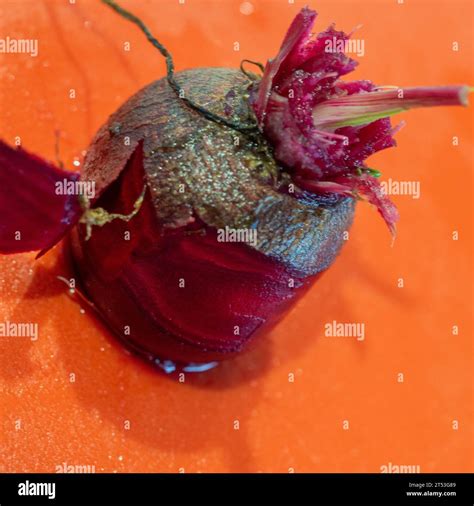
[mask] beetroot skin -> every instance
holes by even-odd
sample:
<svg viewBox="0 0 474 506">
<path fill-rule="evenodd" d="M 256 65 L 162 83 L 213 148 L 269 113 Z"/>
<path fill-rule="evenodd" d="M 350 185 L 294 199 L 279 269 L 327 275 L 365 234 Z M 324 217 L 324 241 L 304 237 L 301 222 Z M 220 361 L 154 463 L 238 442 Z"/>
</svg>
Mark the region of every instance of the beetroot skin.
<svg viewBox="0 0 474 506">
<path fill-rule="evenodd" d="M 365 165 L 368 156 L 395 144 L 390 115 L 415 107 L 467 104 L 467 86 L 419 88 L 384 88 L 367 81 L 342 82 L 341 77 L 354 69 L 357 63 L 340 51 L 328 51 L 328 41 L 343 43 L 350 37 L 332 26 L 315 37 L 310 34 L 317 14 L 306 7 L 295 17 L 276 57 L 267 63 L 262 76 L 225 68 L 190 69 L 174 75 L 168 63 L 168 77 L 150 84 L 128 100 L 98 132 L 87 153 L 80 181 L 95 183 L 96 198 L 89 200 L 56 194 L 53 189 L 59 179 L 76 182 L 78 175 L 62 171 L 21 150 L 15 151 L 0 142 L 0 253 L 12 253 L 37 249 L 43 253 L 66 235 L 82 289 L 111 329 L 135 351 L 165 369 L 204 370 L 215 362 L 240 352 L 263 329 L 279 318 L 290 304 L 333 262 L 351 225 L 356 199 L 363 199 L 375 205 L 394 236 L 398 210 L 381 189 L 378 172 Z M 138 20 L 112 2 L 106 1 L 115 10 L 143 28 Z M 165 57 L 170 54 L 146 34 Z M 30 209 L 25 217 L 23 205 Z"/>
<path fill-rule="evenodd" d="M 136 349 L 152 358 L 159 357 L 183 363 L 219 360 L 238 352 L 263 325 L 275 318 L 313 277 L 331 263 L 338 251 L 353 214 L 353 200 L 346 198 L 325 202 L 311 196 L 299 199 L 289 195 L 280 170 L 268 153 L 269 147 L 261 135 L 250 141 L 244 135 L 210 122 L 181 102 L 163 79 L 146 87 L 118 110 L 96 136 L 86 157 L 82 178 L 96 181 L 102 194 L 95 204 L 115 213 L 129 213 L 146 180 L 148 190 L 139 214 L 128 223 L 118 220 L 94 230 L 87 242 L 83 226 L 74 233 L 73 248 L 79 273 L 86 291 L 114 330 Z M 220 115 L 231 105 L 235 116 L 246 117 L 250 113 L 243 96 L 249 84 L 242 72 L 216 68 L 185 71 L 176 76 L 195 102 L 208 101 L 207 107 Z M 257 245 L 218 241 L 218 231 L 225 228 L 240 229 L 257 228 Z"/>
</svg>

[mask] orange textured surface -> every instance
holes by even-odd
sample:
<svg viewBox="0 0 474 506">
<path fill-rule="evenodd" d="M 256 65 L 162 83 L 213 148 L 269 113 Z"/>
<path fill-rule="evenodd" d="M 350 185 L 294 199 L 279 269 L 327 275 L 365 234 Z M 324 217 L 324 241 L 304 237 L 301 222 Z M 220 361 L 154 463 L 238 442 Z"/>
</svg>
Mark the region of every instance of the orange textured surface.
<svg viewBox="0 0 474 506">
<path fill-rule="evenodd" d="M 59 464 L 95 466 L 97 472 L 259 471 L 380 472 L 383 465 L 419 465 L 422 472 L 473 472 L 472 389 L 472 143 L 473 107 L 416 110 L 403 116 L 408 125 L 396 135 L 399 147 L 376 154 L 369 162 L 387 179 L 420 182 L 420 199 L 407 195 L 393 197 L 402 215 L 393 249 L 383 221 L 369 205 L 360 204 L 350 238 L 339 258 L 286 317 L 255 349 L 203 375 L 187 375 L 184 384 L 158 373 L 129 355 L 92 315 L 83 313 L 56 276 L 68 274 L 59 247 L 35 263 L 33 253 L 0 258 L 0 321 L 39 322 L 39 340 L 0 337 L 0 471 L 55 472 Z M 323 29 L 332 21 L 347 31 L 363 23 L 354 37 L 365 40 L 365 51 L 353 76 L 391 85 L 474 84 L 472 34 L 473 4 L 469 0 L 347 1 L 235 1 L 179 0 L 123 1 L 123 5 L 141 17 L 173 53 L 178 69 L 199 66 L 238 66 L 242 58 L 264 61 L 274 55 L 296 11 L 307 2 L 319 12 L 316 29 Z M 54 161 L 55 129 L 60 131 L 60 156 L 70 169 L 80 161 L 95 131 L 122 102 L 144 85 L 164 75 L 164 61 L 135 27 L 95 0 L 2 0 L 0 7 L 0 37 L 39 39 L 39 56 L 0 54 L 0 137 L 12 145 L 18 135 L 26 149 Z M 326 322 L 365 322 L 365 338 L 324 336 Z M 453 41 L 459 42 L 459 51 L 452 51 Z"/>
</svg>

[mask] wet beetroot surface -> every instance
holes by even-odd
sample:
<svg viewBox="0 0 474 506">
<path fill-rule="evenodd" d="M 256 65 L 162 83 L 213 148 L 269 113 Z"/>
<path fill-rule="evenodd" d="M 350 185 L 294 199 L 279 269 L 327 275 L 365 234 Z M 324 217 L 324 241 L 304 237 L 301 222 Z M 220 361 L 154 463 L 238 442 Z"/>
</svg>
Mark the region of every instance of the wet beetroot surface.
<svg viewBox="0 0 474 506">
<path fill-rule="evenodd" d="M 101 228 L 94 226 L 91 240 L 85 241 L 84 226 L 74 233 L 72 241 L 75 265 L 85 291 L 114 332 L 139 353 L 151 359 L 159 358 L 176 361 L 182 364 L 222 359 L 238 351 L 266 324 L 275 320 L 287 305 L 314 277 L 300 278 L 293 276 L 279 263 L 253 250 L 243 243 L 218 242 L 216 230 L 207 226 L 198 219 L 188 226 L 177 229 L 163 229 L 157 220 L 148 192 L 139 214 L 128 223 L 117 219 Z M 95 206 L 102 206 L 110 212 L 129 213 L 140 191 L 143 178 L 143 151 L 138 147 L 121 176 L 105 191 Z"/>
</svg>

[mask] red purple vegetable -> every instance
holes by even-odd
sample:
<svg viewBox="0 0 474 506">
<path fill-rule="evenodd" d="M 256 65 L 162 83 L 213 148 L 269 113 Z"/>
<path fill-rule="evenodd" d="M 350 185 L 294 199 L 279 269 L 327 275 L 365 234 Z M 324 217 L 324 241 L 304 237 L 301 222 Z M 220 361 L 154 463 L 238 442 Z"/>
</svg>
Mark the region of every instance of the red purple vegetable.
<svg viewBox="0 0 474 506">
<path fill-rule="evenodd" d="M 316 13 L 305 7 L 294 20 L 275 59 L 268 62 L 261 77 L 244 71 L 216 68 L 189 70 L 175 74 L 170 53 L 153 38 L 141 21 L 110 0 L 104 1 L 139 27 L 167 59 L 168 76 L 142 89 L 113 114 L 97 134 L 88 151 L 79 181 L 94 183 L 97 196 L 91 199 L 59 195 L 53 190 L 58 180 L 77 182 L 77 174 L 62 171 L 21 150 L 14 150 L 0 142 L 0 253 L 46 250 L 66 236 L 82 289 L 111 329 L 137 352 L 169 371 L 179 366 L 187 370 L 203 370 L 213 363 L 241 351 L 256 334 L 280 317 L 286 309 L 335 258 L 343 242 L 343 234 L 351 225 L 356 197 L 374 203 L 394 235 L 398 211 L 381 189 L 378 172 L 365 165 L 369 155 L 396 144 L 389 116 L 414 107 L 442 105 L 466 105 L 468 88 L 461 86 L 395 89 L 381 88 L 368 81 L 345 82 L 339 78 L 353 70 L 357 63 L 342 52 L 326 51 L 326 40 L 346 41 L 349 36 L 330 27 L 315 37 L 310 36 Z"/>
</svg>

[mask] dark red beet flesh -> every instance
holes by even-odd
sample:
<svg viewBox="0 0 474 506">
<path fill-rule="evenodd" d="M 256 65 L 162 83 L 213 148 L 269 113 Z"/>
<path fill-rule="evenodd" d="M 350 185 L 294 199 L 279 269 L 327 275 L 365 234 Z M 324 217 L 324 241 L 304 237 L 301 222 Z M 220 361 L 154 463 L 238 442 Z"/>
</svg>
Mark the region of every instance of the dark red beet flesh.
<svg viewBox="0 0 474 506">
<path fill-rule="evenodd" d="M 0 254 L 10 254 L 37 250 L 46 251 L 62 238 L 67 231 L 78 221 L 82 212 L 76 195 L 70 195 L 57 191 L 56 183 L 73 182 L 79 179 L 79 174 L 65 171 L 58 168 L 36 156 L 22 149 L 13 149 L 0 140 Z"/>
<path fill-rule="evenodd" d="M 72 237 L 72 247 L 82 284 L 107 324 L 134 350 L 152 360 L 171 361 L 184 365 L 191 363 L 202 363 L 226 358 L 240 351 L 257 332 L 275 320 L 314 277 L 293 277 L 282 264 L 243 244 L 218 242 L 215 229 L 198 220 L 188 226 L 163 230 L 157 219 L 148 194 L 139 214 L 128 223 L 117 220 L 101 228 L 95 228 L 89 242 L 77 228 Z M 97 203 L 112 212 L 128 213 L 140 191 L 143 167 L 141 146 L 136 151 L 119 178 L 106 190 Z M 128 233 L 131 240 L 123 240 Z"/>
</svg>

